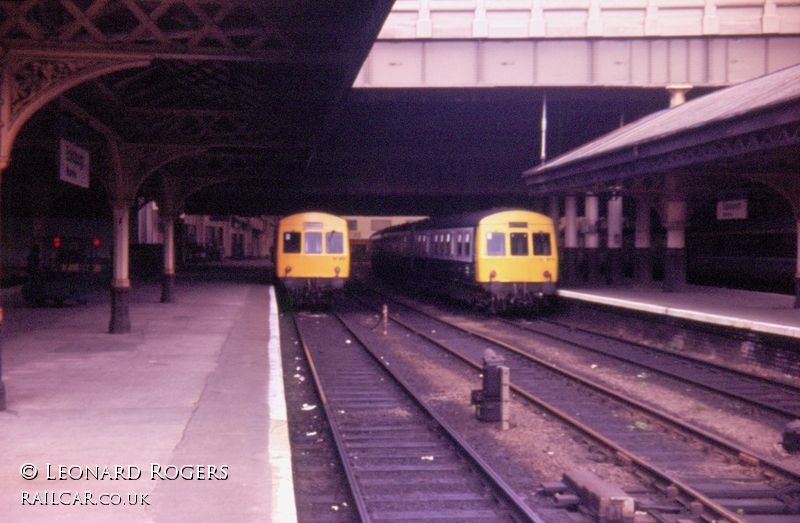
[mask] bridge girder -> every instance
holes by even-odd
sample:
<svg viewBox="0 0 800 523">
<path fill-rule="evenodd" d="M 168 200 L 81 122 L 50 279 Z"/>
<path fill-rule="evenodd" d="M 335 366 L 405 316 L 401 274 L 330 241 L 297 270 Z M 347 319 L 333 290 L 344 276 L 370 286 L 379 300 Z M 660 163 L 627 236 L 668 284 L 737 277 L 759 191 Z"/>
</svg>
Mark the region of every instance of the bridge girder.
<svg viewBox="0 0 800 523">
<path fill-rule="evenodd" d="M 374 45 L 357 78 L 354 87 L 365 88 L 418 88 L 565 87 L 599 87 L 664 88 L 678 84 L 714 88 L 732 85 L 800 63 L 800 35 L 765 35 L 761 36 L 741 36 L 638 38 L 513 39 L 505 40 L 477 39 L 439 40 L 380 40 Z"/>
</svg>

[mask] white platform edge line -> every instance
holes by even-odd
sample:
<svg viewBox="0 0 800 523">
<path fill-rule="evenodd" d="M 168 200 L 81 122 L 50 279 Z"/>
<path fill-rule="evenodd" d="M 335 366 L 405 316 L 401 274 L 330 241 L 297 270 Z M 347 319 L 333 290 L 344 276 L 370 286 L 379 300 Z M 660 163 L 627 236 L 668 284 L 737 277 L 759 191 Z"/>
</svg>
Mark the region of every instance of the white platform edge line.
<svg viewBox="0 0 800 523">
<path fill-rule="evenodd" d="M 679 318 L 725 326 L 790 337 L 800 338 L 800 328 L 791 326 L 750 320 L 683 309 L 672 308 L 628 300 L 600 296 L 565 290 L 558 290 L 558 295 L 567 298 L 579 299 L 579 300 L 609 305 Z"/>
<path fill-rule="evenodd" d="M 268 345 L 269 361 L 268 401 L 269 411 L 269 426 L 268 449 L 270 466 L 271 494 L 271 523 L 297 523 L 297 519 L 292 472 L 291 450 L 288 429 L 287 407 L 285 401 L 277 302 L 274 287 L 270 285 L 269 290 L 270 303 L 269 316 L 269 329 L 270 333 Z"/>
</svg>

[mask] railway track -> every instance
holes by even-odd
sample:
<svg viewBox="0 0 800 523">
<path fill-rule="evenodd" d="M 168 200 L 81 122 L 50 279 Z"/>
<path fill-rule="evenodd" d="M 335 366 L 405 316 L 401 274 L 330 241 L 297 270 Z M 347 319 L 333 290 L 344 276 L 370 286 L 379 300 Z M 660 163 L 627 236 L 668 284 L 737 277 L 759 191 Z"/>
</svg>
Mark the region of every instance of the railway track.
<svg viewBox="0 0 800 523">
<path fill-rule="evenodd" d="M 421 311 L 393 303 L 389 309 L 395 311 L 391 318 L 430 342 L 438 344 L 477 368 L 483 352 L 488 344 L 505 359 L 505 365 L 509 367 L 513 390 L 574 425 L 615 451 L 618 459 L 626 460 L 657 478 L 690 504 L 697 503 L 703 505 L 703 519 L 755 523 L 800 521 L 800 476 L 762 456 L 757 456 L 731 443 L 647 406 L 585 380 L 504 343 L 426 315 Z M 380 300 L 371 303 L 375 307 Z"/>
<path fill-rule="evenodd" d="M 643 369 L 659 373 L 758 407 L 780 415 L 787 421 L 800 417 L 800 387 L 758 376 L 636 343 L 543 319 L 510 321 L 501 320 L 536 334 L 567 343 L 586 350 L 639 366 Z"/>
<path fill-rule="evenodd" d="M 319 399 L 337 449 L 343 472 L 351 489 L 355 513 L 350 510 L 350 519 L 364 522 L 393 521 L 526 522 L 543 523 L 491 469 L 434 413 L 382 365 L 353 334 L 331 313 L 301 313 L 296 315 L 297 330 L 319 393 Z M 340 521 L 328 513 L 328 521 Z"/>
</svg>

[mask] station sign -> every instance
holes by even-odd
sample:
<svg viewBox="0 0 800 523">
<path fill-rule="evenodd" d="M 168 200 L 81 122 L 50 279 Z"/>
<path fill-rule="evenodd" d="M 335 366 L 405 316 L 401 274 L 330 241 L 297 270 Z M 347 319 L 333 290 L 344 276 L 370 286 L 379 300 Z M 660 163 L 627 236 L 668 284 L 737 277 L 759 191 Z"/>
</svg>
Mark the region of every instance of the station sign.
<svg viewBox="0 0 800 523">
<path fill-rule="evenodd" d="M 90 155 L 88 150 L 77 145 L 61 137 L 60 144 L 59 178 L 63 181 L 86 188 L 89 188 L 89 177 Z"/>
<path fill-rule="evenodd" d="M 748 215 L 748 204 L 747 191 L 723 191 L 718 194 L 717 209 L 717 220 L 747 219 Z"/>
</svg>

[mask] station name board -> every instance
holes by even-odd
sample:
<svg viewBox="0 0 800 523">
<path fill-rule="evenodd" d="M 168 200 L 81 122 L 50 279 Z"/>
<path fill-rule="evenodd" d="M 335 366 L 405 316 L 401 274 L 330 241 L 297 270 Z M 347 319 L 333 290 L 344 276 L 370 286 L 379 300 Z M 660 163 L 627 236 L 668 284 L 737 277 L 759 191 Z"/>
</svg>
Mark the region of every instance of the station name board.
<svg viewBox="0 0 800 523">
<path fill-rule="evenodd" d="M 62 138 L 60 144 L 59 178 L 63 181 L 86 188 L 89 188 L 89 174 L 90 156 L 89 151 L 67 140 Z"/>
<path fill-rule="evenodd" d="M 725 191 L 718 194 L 717 209 L 717 220 L 747 219 L 748 214 L 748 200 L 746 191 Z"/>
</svg>

